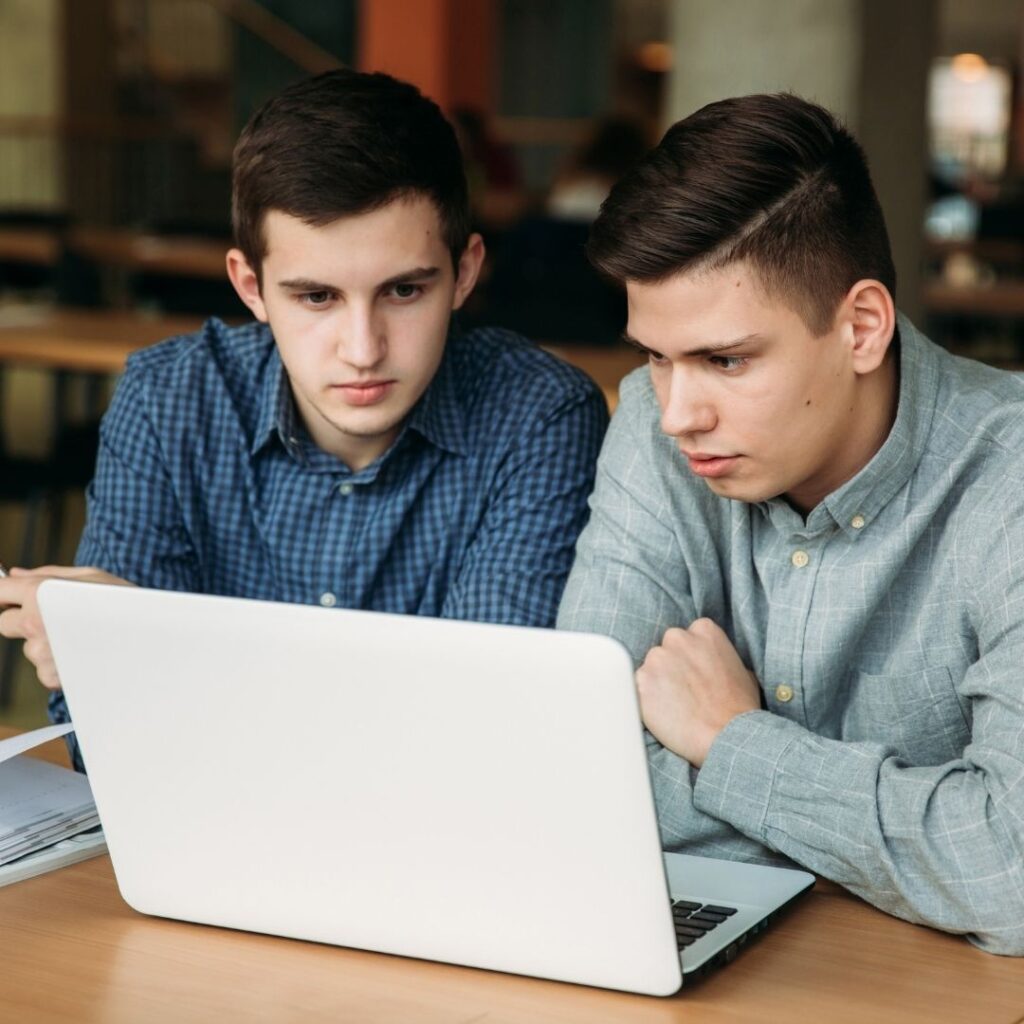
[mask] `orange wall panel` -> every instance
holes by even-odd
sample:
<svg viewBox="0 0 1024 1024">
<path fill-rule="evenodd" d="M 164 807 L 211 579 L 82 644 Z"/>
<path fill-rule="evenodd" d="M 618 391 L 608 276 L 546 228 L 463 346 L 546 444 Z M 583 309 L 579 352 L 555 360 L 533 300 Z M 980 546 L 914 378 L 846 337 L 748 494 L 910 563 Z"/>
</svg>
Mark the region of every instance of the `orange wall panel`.
<svg viewBox="0 0 1024 1024">
<path fill-rule="evenodd" d="M 362 0 L 359 12 L 358 67 L 366 71 L 383 71 L 414 84 L 443 107 L 450 109 L 454 105 L 469 105 L 488 111 L 492 109 L 497 14 L 494 0 Z"/>
</svg>

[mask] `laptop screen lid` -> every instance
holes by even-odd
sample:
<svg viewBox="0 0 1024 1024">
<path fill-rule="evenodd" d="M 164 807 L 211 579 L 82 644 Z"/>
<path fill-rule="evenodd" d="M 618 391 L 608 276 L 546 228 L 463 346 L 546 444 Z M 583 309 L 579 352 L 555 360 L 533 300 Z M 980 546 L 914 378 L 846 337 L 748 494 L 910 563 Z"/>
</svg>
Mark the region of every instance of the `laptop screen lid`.
<svg viewBox="0 0 1024 1024">
<path fill-rule="evenodd" d="M 127 903 L 143 913 L 649 994 L 673 993 L 681 978 L 630 658 L 619 643 L 599 636 L 49 580 L 39 590 L 40 605 L 103 823 L 119 888 Z"/>
</svg>

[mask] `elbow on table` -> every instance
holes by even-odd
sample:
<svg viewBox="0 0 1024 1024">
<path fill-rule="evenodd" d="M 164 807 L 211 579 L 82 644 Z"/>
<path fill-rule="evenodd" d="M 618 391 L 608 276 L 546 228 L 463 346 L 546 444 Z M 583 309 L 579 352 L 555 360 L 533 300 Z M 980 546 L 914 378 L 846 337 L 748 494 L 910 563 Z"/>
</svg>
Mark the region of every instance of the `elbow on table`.
<svg viewBox="0 0 1024 1024">
<path fill-rule="evenodd" d="M 996 955 L 1012 957 L 1024 957 L 1024 907 L 1022 907 L 1018 916 L 1018 924 L 996 926 L 988 930 L 983 929 L 967 933 L 966 937 L 973 945 L 985 952 Z"/>
</svg>

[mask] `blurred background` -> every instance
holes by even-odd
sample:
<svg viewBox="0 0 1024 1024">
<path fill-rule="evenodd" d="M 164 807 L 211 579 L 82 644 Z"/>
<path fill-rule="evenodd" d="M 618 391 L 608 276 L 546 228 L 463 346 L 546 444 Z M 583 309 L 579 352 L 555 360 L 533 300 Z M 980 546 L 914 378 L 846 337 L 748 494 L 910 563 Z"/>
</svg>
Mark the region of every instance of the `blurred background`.
<svg viewBox="0 0 1024 1024">
<path fill-rule="evenodd" d="M 1024 110 L 1021 99 L 1024 11 L 1020 0 L 593 0 L 0 0 L 0 559 L 11 565 L 70 561 L 83 520 L 82 492 L 95 458 L 96 426 L 126 355 L 134 348 L 195 327 L 209 314 L 245 319 L 222 269 L 229 238 L 230 155 L 238 130 L 257 106 L 295 78 L 344 64 L 410 79 L 442 106 L 457 126 L 467 162 L 475 218 L 490 250 L 485 276 L 463 320 L 515 328 L 590 370 L 614 405 L 617 381 L 637 360 L 616 340 L 624 324 L 623 296 L 596 277 L 582 255 L 587 230 L 611 184 L 675 121 L 715 98 L 787 88 L 839 112 L 865 145 L 888 221 L 899 273 L 899 305 L 937 341 L 951 349 L 1008 367 L 1024 366 Z M 0 722 L 29 725 L 43 722 L 42 695 L 15 646 L 0 640 Z"/>
</svg>

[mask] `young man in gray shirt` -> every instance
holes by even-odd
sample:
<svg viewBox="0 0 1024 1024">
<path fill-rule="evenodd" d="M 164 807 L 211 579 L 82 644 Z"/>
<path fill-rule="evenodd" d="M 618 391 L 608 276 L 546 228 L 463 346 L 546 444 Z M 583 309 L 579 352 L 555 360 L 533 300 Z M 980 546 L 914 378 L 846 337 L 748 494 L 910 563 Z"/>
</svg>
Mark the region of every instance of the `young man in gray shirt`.
<svg viewBox="0 0 1024 1024">
<path fill-rule="evenodd" d="M 895 277 L 884 221 L 860 146 L 827 111 L 791 95 L 745 97 L 712 104 L 679 123 L 614 189 L 593 229 L 588 252 L 598 268 L 625 285 L 629 307 L 627 339 L 648 354 L 649 366 L 628 378 L 601 456 L 592 511 L 560 610 L 560 627 L 612 634 L 633 654 L 664 846 L 669 850 L 763 861 L 787 858 L 837 882 L 893 915 L 953 932 L 994 953 L 1024 955 L 1024 380 L 945 353 L 894 311 Z"/>
</svg>

